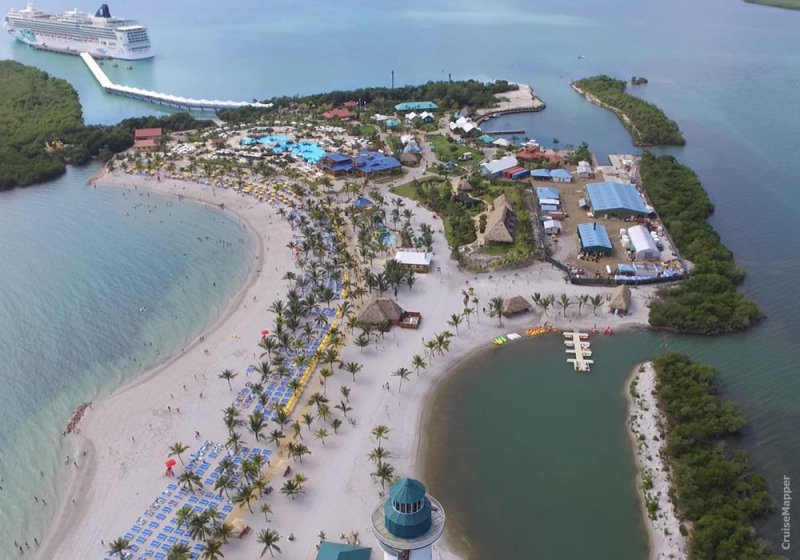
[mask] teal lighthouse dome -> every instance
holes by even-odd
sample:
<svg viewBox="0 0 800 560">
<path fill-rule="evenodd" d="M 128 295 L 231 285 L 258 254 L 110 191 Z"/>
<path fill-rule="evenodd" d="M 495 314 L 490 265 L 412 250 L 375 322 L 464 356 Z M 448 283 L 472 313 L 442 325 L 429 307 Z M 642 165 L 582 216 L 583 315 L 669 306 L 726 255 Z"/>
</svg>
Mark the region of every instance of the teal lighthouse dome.
<svg viewBox="0 0 800 560">
<path fill-rule="evenodd" d="M 410 478 L 406 478 L 395 483 L 390 487 L 389 498 L 384 504 L 385 524 L 386 528 L 395 536 L 406 539 L 416 539 L 427 533 L 431 526 L 432 520 L 432 514 L 431 503 L 426 494 L 424 485 L 420 482 Z"/>
<path fill-rule="evenodd" d="M 384 552 L 384 560 L 432 560 L 432 546 L 442 535 L 445 522 L 445 513 L 441 504 L 426 492 L 425 486 L 416 479 L 406 478 L 396 482 L 390 487 L 388 495 L 375 506 L 372 515 L 372 522 L 375 535 Z"/>
</svg>

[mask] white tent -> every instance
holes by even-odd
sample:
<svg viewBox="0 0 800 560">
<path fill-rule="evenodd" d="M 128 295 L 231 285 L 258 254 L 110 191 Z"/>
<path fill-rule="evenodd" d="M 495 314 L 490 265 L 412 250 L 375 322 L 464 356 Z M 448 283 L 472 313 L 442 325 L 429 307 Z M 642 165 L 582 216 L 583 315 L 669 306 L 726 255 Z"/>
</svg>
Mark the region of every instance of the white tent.
<svg viewBox="0 0 800 560">
<path fill-rule="evenodd" d="M 506 148 L 511 146 L 511 142 L 509 140 L 502 138 L 500 138 L 492 142 L 492 144 L 500 147 L 504 147 Z"/>
<path fill-rule="evenodd" d="M 646 228 L 640 224 L 632 227 L 628 228 L 628 235 L 635 253 L 635 260 L 644 260 L 655 259 L 659 257 L 660 253 L 656 246 L 654 241 Z"/>
</svg>

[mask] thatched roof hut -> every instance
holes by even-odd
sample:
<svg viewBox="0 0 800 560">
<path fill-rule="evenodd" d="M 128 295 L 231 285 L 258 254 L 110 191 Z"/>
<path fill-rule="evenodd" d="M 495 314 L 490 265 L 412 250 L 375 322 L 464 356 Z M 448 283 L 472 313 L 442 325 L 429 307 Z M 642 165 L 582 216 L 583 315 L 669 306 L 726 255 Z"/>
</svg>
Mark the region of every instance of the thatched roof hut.
<svg viewBox="0 0 800 560">
<path fill-rule="evenodd" d="M 514 296 L 504 301 L 503 310 L 503 315 L 507 316 L 522 312 L 526 312 L 531 309 L 531 305 L 523 296 Z"/>
<path fill-rule="evenodd" d="M 612 293 L 609 305 L 609 307 L 612 312 L 616 311 L 627 312 L 630 306 L 631 300 L 631 292 L 628 286 L 624 285 L 621 285 L 616 287 Z"/>
<path fill-rule="evenodd" d="M 358 317 L 358 323 L 378 326 L 387 324 L 396 323 L 400 321 L 403 311 L 401 307 L 391 299 L 385 298 L 375 298 L 363 308 Z"/>
<path fill-rule="evenodd" d="M 488 243 L 513 243 L 516 230 L 516 216 L 511 205 L 505 195 L 499 195 L 493 202 L 493 208 L 487 215 L 487 224 L 484 236 L 484 241 Z"/>
</svg>

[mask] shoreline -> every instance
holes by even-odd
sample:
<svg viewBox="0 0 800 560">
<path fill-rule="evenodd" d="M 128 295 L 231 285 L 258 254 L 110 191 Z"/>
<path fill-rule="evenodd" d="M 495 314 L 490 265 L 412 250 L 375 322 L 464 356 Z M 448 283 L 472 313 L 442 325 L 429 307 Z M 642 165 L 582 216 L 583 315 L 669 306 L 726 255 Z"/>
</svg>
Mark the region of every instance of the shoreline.
<svg viewBox="0 0 800 560">
<path fill-rule="evenodd" d="M 670 496 L 672 488 L 670 471 L 663 457 L 665 438 L 663 419 L 655 397 L 656 374 L 653 362 L 649 361 L 635 366 L 626 380 L 623 390 L 626 397 L 628 413 L 627 426 L 637 470 L 635 483 L 644 522 L 648 535 L 650 560 L 663 560 L 688 557 L 687 537 L 683 536 L 680 531 L 682 524 Z"/>
<path fill-rule="evenodd" d="M 578 87 L 573 82 L 569 86 L 588 101 L 595 105 L 610 111 L 616 115 L 620 120 L 629 133 L 632 141 L 635 146 L 645 148 L 655 146 L 651 144 L 641 142 L 641 134 L 628 116 L 620 110 L 605 103 L 594 95 L 584 91 Z"/>
<path fill-rule="evenodd" d="M 183 357 L 196 350 L 204 337 L 215 335 L 231 317 L 243 301 L 248 290 L 252 287 L 259 275 L 259 270 L 255 263 L 263 263 L 264 247 L 263 240 L 257 235 L 249 218 L 232 206 L 226 206 L 224 210 L 217 206 L 212 209 L 221 212 L 230 211 L 241 222 L 247 223 L 246 234 L 255 244 L 256 261 L 249 264 L 247 275 L 242 285 L 235 289 L 220 314 L 184 347 L 185 352 L 165 356 L 164 360 L 148 368 L 132 379 L 105 392 L 100 392 L 93 404 L 94 408 L 104 405 L 113 397 L 119 397 L 155 379 Z M 88 470 L 71 470 L 65 485 L 60 484 L 64 479 L 56 479 L 56 488 L 60 488 L 49 528 L 34 556 L 43 559 L 56 558 L 61 546 L 56 542 L 68 532 L 71 516 L 75 514 L 70 510 L 70 500 L 86 494 L 94 481 L 98 466 L 96 447 L 92 439 L 81 433 L 72 433 L 65 437 L 65 445 L 72 450 L 71 456 L 77 457 L 85 451 L 87 456 L 83 461 Z M 193 193 L 171 193 L 148 186 L 144 178 L 125 174 L 121 178 L 116 174 L 107 172 L 104 166 L 87 183 L 101 187 L 122 190 L 131 190 L 131 185 L 126 185 L 125 180 L 136 183 L 136 189 L 170 200 L 180 194 L 182 199 L 194 204 L 209 204 L 202 197 Z M 77 427 L 85 428 L 92 419 L 93 409 L 88 409 Z M 79 508 L 77 514 L 87 514 Z"/>
</svg>

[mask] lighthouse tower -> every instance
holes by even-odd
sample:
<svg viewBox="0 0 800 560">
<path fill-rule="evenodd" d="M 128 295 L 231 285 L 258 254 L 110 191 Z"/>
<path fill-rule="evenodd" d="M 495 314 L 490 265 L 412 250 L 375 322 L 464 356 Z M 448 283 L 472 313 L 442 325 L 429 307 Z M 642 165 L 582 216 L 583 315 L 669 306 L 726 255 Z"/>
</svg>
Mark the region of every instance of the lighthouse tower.
<svg viewBox="0 0 800 560">
<path fill-rule="evenodd" d="M 438 501 L 426 493 L 425 486 L 417 480 L 406 478 L 395 483 L 390 487 L 388 497 L 376 506 L 372 514 L 374 532 L 384 552 L 384 560 L 432 560 L 432 546 L 441 536 L 444 530 L 445 518 L 444 509 Z"/>
</svg>

